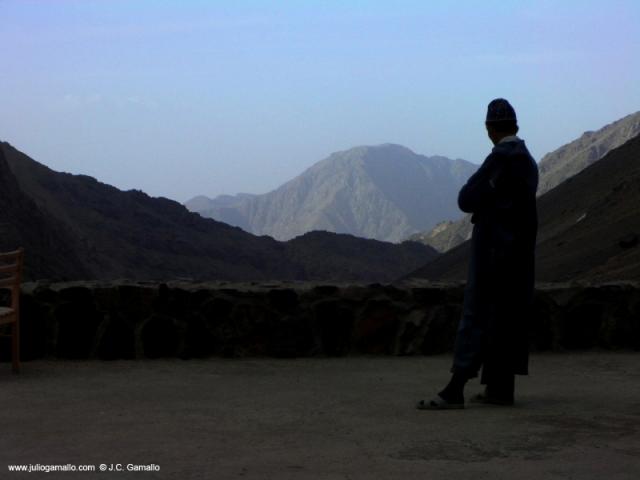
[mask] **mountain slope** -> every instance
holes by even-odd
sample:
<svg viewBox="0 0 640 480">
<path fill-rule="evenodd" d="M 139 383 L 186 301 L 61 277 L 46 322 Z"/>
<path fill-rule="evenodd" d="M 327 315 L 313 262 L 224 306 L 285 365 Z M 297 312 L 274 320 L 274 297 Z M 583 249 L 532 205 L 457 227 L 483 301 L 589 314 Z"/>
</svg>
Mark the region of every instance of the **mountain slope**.
<svg viewBox="0 0 640 480">
<path fill-rule="evenodd" d="M 595 281 L 640 280 L 640 136 L 609 152 L 606 156 L 545 194 L 538 199 L 539 226 L 536 269 L 538 281 L 559 281 L 576 280 Z M 407 277 L 437 280 L 465 280 L 466 274 L 469 242 L 465 242 L 451 250 Z"/>
<path fill-rule="evenodd" d="M 59 225 L 75 242 L 75 250 L 82 266 L 91 279 L 126 277 L 150 279 L 169 277 L 185 277 L 198 276 L 237 279 L 249 277 L 264 278 L 267 272 L 287 277 L 293 273 L 293 266 L 278 260 L 284 250 L 283 246 L 265 239 L 260 241 L 240 230 L 212 220 L 204 222 L 176 202 L 161 198 L 154 199 L 139 191 L 124 192 L 86 176 L 55 172 L 4 143 L 5 156 L 20 190 L 34 202 L 47 218 Z"/>
<path fill-rule="evenodd" d="M 69 278 L 77 274 L 84 277 L 90 275 L 79 258 L 77 252 L 81 246 L 76 238 L 72 235 L 61 225 L 40 209 L 32 199 L 21 190 L 16 179 L 5 158 L 2 147 L 0 149 L 0 251 L 13 250 L 20 246 L 27 245 L 29 249 L 29 259 L 25 266 L 25 277 L 30 278 Z"/>
<path fill-rule="evenodd" d="M 564 181 L 600 159 L 610 151 L 622 145 L 640 134 L 640 112 L 636 112 L 605 126 L 597 131 L 586 132 L 579 138 L 544 156 L 539 163 L 540 179 L 538 195 L 542 195 Z"/>
<path fill-rule="evenodd" d="M 600 159 L 613 149 L 618 147 L 640 134 L 640 112 L 636 112 L 606 126 L 595 132 L 586 132 L 579 138 L 544 156 L 539 163 L 540 177 L 538 196 L 545 193 Z M 452 221 L 438 225 L 430 231 L 418 233 L 409 237 L 410 240 L 417 241 L 432 246 L 442 253 L 469 239 L 472 228 L 469 215 L 456 221 Z"/>
<path fill-rule="evenodd" d="M 442 220 L 459 216 L 453 200 L 459 189 L 476 167 L 468 162 L 461 160 L 452 161 L 444 157 L 427 157 L 416 154 L 402 146 L 386 144 L 375 147 L 359 147 L 336 153 L 314 165 L 299 176 L 267 194 L 250 197 L 236 197 L 236 202 L 223 204 L 221 197 L 211 202 L 209 208 L 199 208 L 197 199 L 187 202 L 187 206 L 203 215 L 233 224 L 259 235 L 269 235 L 277 239 L 289 239 L 313 230 L 323 230 L 394 242 L 400 241 L 413 232 L 427 228 Z"/>
<path fill-rule="evenodd" d="M 266 237 L 256 237 L 239 229 L 190 212 L 177 202 L 162 198 L 152 198 L 140 191 L 122 191 L 86 176 L 56 172 L 31 159 L 6 143 L 0 143 L 3 154 L 0 158 L 0 244 L 4 250 L 22 246 L 26 248 L 27 277 L 32 279 L 45 277 L 56 280 L 129 278 L 139 280 L 166 280 L 184 277 L 202 280 L 270 280 L 387 281 L 391 279 L 391 272 L 408 271 L 436 255 L 432 249 L 417 244 L 389 245 L 373 245 L 369 239 L 348 239 L 358 245 L 352 258 L 336 260 L 334 253 L 303 239 L 292 246 Z M 323 259 L 334 266 L 333 270 L 320 273 L 312 267 Z M 378 255 L 372 255 L 370 249 L 376 250 Z M 341 239 L 331 239 L 338 244 Z"/>
</svg>

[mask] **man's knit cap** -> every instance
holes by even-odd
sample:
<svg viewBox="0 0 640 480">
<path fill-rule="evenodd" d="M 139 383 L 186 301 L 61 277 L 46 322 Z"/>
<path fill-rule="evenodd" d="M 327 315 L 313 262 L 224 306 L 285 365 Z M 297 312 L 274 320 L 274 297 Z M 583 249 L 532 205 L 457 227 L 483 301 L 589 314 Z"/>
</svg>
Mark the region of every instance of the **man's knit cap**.
<svg viewBox="0 0 640 480">
<path fill-rule="evenodd" d="M 489 123 L 511 121 L 516 122 L 517 120 L 515 110 L 507 100 L 502 98 L 492 100 L 489 104 L 487 111 L 486 122 Z"/>
</svg>

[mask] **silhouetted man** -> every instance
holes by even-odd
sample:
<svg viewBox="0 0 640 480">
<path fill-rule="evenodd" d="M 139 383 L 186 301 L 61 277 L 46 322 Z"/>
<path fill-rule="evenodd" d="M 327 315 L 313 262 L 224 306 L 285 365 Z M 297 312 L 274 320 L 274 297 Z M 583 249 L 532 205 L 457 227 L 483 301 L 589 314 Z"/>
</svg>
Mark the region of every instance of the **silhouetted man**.
<svg viewBox="0 0 640 480">
<path fill-rule="evenodd" d="M 488 135 L 495 146 L 478 170 L 461 189 L 458 199 L 459 209 L 472 214 L 473 231 L 471 242 L 471 254 L 462 317 L 459 324 L 454 350 L 453 375 L 448 385 L 432 400 L 418 402 L 419 409 L 464 408 L 464 386 L 469 379 L 477 376 L 482 366 L 481 384 L 486 385 L 485 392 L 473 398 L 477 402 L 511 406 L 514 401 L 514 384 L 515 374 L 528 374 L 528 321 L 534 286 L 534 258 L 537 226 L 536 193 L 538 182 L 537 166 L 522 140 L 516 136 L 519 129 L 515 111 L 506 99 L 494 99 L 488 106 L 486 125 Z"/>
</svg>

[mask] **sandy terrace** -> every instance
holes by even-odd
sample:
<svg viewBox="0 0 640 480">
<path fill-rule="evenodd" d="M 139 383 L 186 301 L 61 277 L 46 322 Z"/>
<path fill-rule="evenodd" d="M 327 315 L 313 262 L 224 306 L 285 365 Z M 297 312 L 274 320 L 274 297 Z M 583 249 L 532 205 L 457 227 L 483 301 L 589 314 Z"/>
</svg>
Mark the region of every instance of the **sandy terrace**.
<svg viewBox="0 0 640 480">
<path fill-rule="evenodd" d="M 592 352 L 588 353 L 534 355 L 531 364 L 532 376 L 518 378 L 518 398 L 516 407 L 469 406 L 463 411 L 429 412 L 414 410 L 414 401 L 431 395 L 447 380 L 450 357 L 360 357 L 287 360 L 262 359 L 182 361 L 178 360 L 99 362 L 32 361 L 23 364 L 23 374 L 12 377 L 8 363 L 0 365 L 0 478 L 227 479 L 578 479 L 634 479 L 640 475 L 640 353 Z M 122 472 L 86 473 L 75 472 L 19 473 L 7 471 L 12 464 L 78 465 L 122 464 Z M 127 465 L 158 465 L 159 471 L 127 471 Z M 467 396 L 481 389 L 476 381 L 467 387 Z"/>
</svg>

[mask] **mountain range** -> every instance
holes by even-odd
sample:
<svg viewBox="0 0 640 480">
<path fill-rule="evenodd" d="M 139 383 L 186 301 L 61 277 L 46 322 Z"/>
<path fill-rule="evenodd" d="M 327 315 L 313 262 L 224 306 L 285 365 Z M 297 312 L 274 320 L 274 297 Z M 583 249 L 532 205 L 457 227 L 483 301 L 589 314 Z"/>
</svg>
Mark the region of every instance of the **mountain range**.
<svg viewBox="0 0 640 480">
<path fill-rule="evenodd" d="M 183 205 L 165 198 L 153 198 L 138 190 L 123 191 L 87 176 L 56 172 L 0 141 L 0 250 L 26 247 L 26 279 L 82 280 L 123 278 L 166 281 L 176 279 L 249 281 L 292 280 L 335 282 L 387 282 L 400 277 L 445 280 L 464 280 L 469 242 L 464 243 L 439 256 L 433 248 L 413 241 L 396 244 L 317 230 L 282 242 L 268 236 L 255 236 L 243 230 L 189 211 Z M 613 146 L 639 129 L 640 114 L 635 114 L 596 132 L 587 132 L 580 139 L 546 156 L 541 163 L 542 178 L 571 170 L 560 163 L 592 163 L 539 197 L 540 225 L 538 255 L 538 281 L 637 279 L 640 274 L 640 136 L 631 139 L 617 148 Z M 325 218 L 347 225 L 356 203 L 347 194 L 361 192 L 355 199 L 369 199 L 355 211 L 368 210 L 361 218 L 378 218 L 389 232 L 393 226 L 409 224 L 410 215 L 395 216 L 391 207 L 404 206 L 427 201 L 420 187 L 425 178 L 462 183 L 475 166 L 462 161 L 421 157 L 396 144 L 376 147 L 362 147 L 335 154 L 276 191 L 268 200 L 283 210 L 297 202 L 305 206 L 313 218 Z M 243 194 L 216 199 L 218 207 L 233 209 L 238 205 L 250 205 L 261 196 Z M 314 202 L 344 206 L 340 215 L 328 211 L 313 217 Z M 324 186 L 324 190 L 300 187 L 306 182 Z M 447 186 L 433 202 L 445 201 Z M 447 201 L 455 209 L 455 199 Z M 199 199 L 206 206 L 208 199 Z"/>
<path fill-rule="evenodd" d="M 386 144 L 377 146 L 363 146 L 336 153 L 317 163 L 295 178 L 271 192 L 261 195 L 242 194 L 234 196 L 225 195 L 210 199 L 201 195 L 186 202 L 187 208 L 204 216 L 231 224 L 258 235 L 268 235 L 280 240 L 287 240 L 313 230 L 322 230 L 399 243 L 413 233 L 427 229 L 446 219 L 452 219 L 460 216 L 455 200 L 458 191 L 477 166 L 463 160 L 451 160 L 445 157 L 419 155 L 400 145 Z"/>
<path fill-rule="evenodd" d="M 542 195 L 538 200 L 539 224 L 536 263 L 536 277 L 539 282 L 577 281 L 600 282 L 626 280 L 638 280 L 640 276 L 640 135 L 610 151 L 601 159 Z M 470 242 L 466 241 L 438 257 L 427 265 L 406 277 L 405 281 L 418 278 L 443 281 L 454 280 L 463 281 L 466 277 Z"/>
<path fill-rule="evenodd" d="M 581 137 L 545 155 L 539 163 L 540 179 L 538 195 L 542 195 L 597 161 L 604 157 L 607 153 L 640 134 L 640 112 L 636 112 L 612 123 L 596 131 L 585 132 Z M 408 238 L 432 246 L 440 252 L 444 252 L 460 244 L 471 237 L 472 226 L 469 215 L 457 220 L 451 220 L 440 223 L 430 230 L 412 235 Z"/>
<path fill-rule="evenodd" d="M 384 282 L 418 267 L 437 255 L 433 248 L 414 242 L 395 244 L 324 232 L 312 232 L 288 242 L 280 242 L 268 237 L 257 237 L 238 228 L 189 212 L 183 205 L 165 198 L 153 198 L 138 190 L 123 191 L 87 176 L 56 172 L 30 158 L 7 143 L 0 142 L 0 250 L 8 250 L 21 246 L 26 248 L 25 269 L 26 279 L 81 280 L 127 278 L 137 280 L 172 280 L 176 279 L 253 281 L 266 280 L 307 280 L 341 282 Z"/>
</svg>

